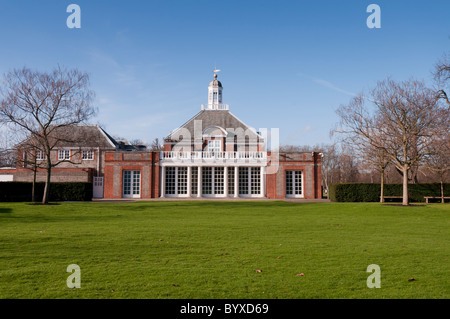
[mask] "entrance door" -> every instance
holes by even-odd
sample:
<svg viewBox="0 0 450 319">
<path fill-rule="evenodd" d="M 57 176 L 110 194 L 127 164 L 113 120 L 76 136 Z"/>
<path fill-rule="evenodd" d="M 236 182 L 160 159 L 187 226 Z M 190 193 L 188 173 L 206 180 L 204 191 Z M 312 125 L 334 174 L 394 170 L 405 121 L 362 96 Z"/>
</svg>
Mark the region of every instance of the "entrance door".
<svg viewBox="0 0 450 319">
<path fill-rule="evenodd" d="M 165 167 L 165 196 L 170 197 L 188 197 L 188 167 Z"/>
<path fill-rule="evenodd" d="M 224 186 L 224 167 L 202 167 L 202 192 L 203 196 L 208 197 L 225 197 Z"/>
<path fill-rule="evenodd" d="M 239 196 L 244 197 L 262 197 L 262 191 L 264 186 L 261 182 L 261 167 L 239 167 L 239 174 L 238 178 L 239 186 Z"/>
<path fill-rule="evenodd" d="M 285 180 L 286 197 L 290 197 L 303 198 L 303 190 L 302 175 L 302 171 L 298 170 L 299 171 L 290 170 L 289 171 L 285 171 L 286 176 L 285 174 L 286 182 Z"/>
<path fill-rule="evenodd" d="M 103 177 L 93 177 L 93 197 L 96 198 L 103 198 Z"/>
<path fill-rule="evenodd" d="M 140 198 L 140 183 L 141 179 L 140 172 L 139 170 L 125 170 L 123 173 L 123 197 L 130 198 Z"/>
</svg>

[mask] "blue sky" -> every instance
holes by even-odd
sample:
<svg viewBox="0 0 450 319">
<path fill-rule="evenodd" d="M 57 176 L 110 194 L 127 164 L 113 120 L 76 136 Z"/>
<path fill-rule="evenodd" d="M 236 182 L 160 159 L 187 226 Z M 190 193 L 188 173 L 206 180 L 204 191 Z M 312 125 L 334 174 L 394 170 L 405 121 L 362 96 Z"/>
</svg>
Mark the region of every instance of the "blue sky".
<svg viewBox="0 0 450 319">
<path fill-rule="evenodd" d="M 150 142 L 156 137 L 161 138 L 197 113 L 202 103 L 207 103 L 207 89 L 215 65 L 222 70 L 218 76 L 224 87 L 223 102 L 229 104 L 231 112 L 254 128 L 280 128 L 280 144 L 312 145 L 331 142 L 329 132 L 338 120 L 335 111 L 338 106 L 349 101 L 353 94 L 369 88 L 388 76 L 400 81 L 412 77 L 430 82 L 433 65 L 450 47 L 450 1 L 442 0 L 415 1 L 397 0 L 381 1 L 377 0 L 259 1 L 166 0 L 154 1 L 47 0 L 11 1 L 0 0 L 0 73 L 25 66 L 44 71 L 59 64 L 69 68 L 76 68 L 89 73 L 99 112 L 93 122 L 102 124 L 110 134 L 132 139 L 137 138 Z M 67 7 L 71 2 L 81 6 L 81 29 L 70 29 L 66 27 Z M 366 7 L 373 2 L 381 7 L 381 29 L 368 29 Z"/>
</svg>

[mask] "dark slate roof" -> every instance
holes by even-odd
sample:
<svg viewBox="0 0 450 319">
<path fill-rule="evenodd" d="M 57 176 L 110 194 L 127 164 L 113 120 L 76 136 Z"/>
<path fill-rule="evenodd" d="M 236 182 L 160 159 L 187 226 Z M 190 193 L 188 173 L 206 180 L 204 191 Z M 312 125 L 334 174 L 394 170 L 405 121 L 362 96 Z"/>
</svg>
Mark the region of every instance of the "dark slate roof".
<svg viewBox="0 0 450 319">
<path fill-rule="evenodd" d="M 115 149 L 118 147 L 118 143 L 107 133 L 103 129 L 96 125 L 75 125 L 68 127 L 62 127 L 61 129 L 57 129 L 52 133 L 57 135 L 59 140 L 56 144 L 56 148 L 61 147 L 92 147 L 106 149 Z"/>
<path fill-rule="evenodd" d="M 230 133 L 234 130 L 241 128 L 246 132 L 249 139 L 257 139 L 262 140 L 262 136 L 260 135 L 253 129 L 248 126 L 240 120 L 228 110 L 202 110 L 193 117 L 179 128 L 171 132 L 165 139 L 175 139 L 177 131 L 183 128 L 187 129 L 190 133 L 192 138 L 194 138 L 194 121 L 198 120 L 202 120 L 202 131 L 209 127 L 214 126 L 218 126 L 224 129 Z M 235 134 L 231 134 L 232 137 Z"/>
<path fill-rule="evenodd" d="M 211 86 L 218 87 L 222 87 L 222 85 L 220 81 L 216 79 L 212 81 L 211 81 L 209 85 L 211 88 Z"/>
</svg>

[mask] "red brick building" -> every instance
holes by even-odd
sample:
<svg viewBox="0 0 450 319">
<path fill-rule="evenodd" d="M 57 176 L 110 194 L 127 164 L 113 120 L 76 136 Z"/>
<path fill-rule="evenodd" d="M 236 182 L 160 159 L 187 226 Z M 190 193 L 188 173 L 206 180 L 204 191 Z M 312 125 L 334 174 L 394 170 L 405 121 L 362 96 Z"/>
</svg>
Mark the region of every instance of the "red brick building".
<svg viewBox="0 0 450 319">
<path fill-rule="evenodd" d="M 214 73 L 214 80 L 210 82 L 208 89 L 208 104 L 201 105 L 201 110 L 185 123 L 165 137 L 162 152 L 147 151 L 134 147 L 125 147 L 116 141 L 100 128 L 91 126 L 91 134 L 97 134 L 96 145 L 61 145 L 55 152 L 55 156 L 71 156 L 71 149 L 83 150 L 79 153 L 79 164 L 75 165 L 70 161 L 52 170 L 52 181 L 93 181 L 94 189 L 94 197 L 113 199 L 124 198 L 136 198 L 145 199 L 165 197 L 186 198 L 276 198 L 303 198 L 312 199 L 321 198 L 321 153 L 281 153 L 267 150 L 268 131 L 258 132 L 244 123 L 240 119 L 230 112 L 229 105 L 222 103 L 222 84 Z M 31 174 L 27 168 L 19 167 L 14 172 L 3 170 L 9 174 L 14 174 L 14 180 L 29 180 Z"/>
<path fill-rule="evenodd" d="M 317 153 L 286 153 L 266 152 L 266 136 L 248 126 L 231 113 L 227 104 L 222 104 L 222 85 L 215 75 L 208 88 L 208 104 L 202 105 L 198 113 L 177 129 L 171 132 L 164 140 L 164 150 L 160 152 L 107 152 L 105 156 L 104 185 L 104 198 L 149 198 L 166 197 L 187 198 L 212 197 L 225 198 L 229 197 L 240 198 L 246 197 L 255 198 L 321 198 L 321 155 Z"/>
</svg>

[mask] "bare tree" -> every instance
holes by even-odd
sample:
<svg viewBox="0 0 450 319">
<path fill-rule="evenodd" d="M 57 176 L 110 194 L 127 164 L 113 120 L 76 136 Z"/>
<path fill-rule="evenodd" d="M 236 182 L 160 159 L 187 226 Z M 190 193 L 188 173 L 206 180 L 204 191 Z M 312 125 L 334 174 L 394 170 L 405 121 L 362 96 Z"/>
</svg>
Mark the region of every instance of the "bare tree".
<svg viewBox="0 0 450 319">
<path fill-rule="evenodd" d="M 359 160 L 356 155 L 353 146 L 349 145 L 341 144 L 340 149 L 337 154 L 337 165 L 338 165 L 337 169 L 338 179 L 339 183 L 344 183 L 357 182 L 359 174 L 358 167 L 358 162 Z"/>
<path fill-rule="evenodd" d="M 45 169 L 46 165 L 46 159 L 43 150 L 40 149 L 38 143 L 32 139 L 27 139 L 16 147 L 18 156 L 17 159 L 17 164 L 25 168 L 32 170 L 33 174 L 32 187 L 31 201 L 34 202 L 36 201 L 35 190 L 37 175 L 39 169 Z"/>
<path fill-rule="evenodd" d="M 22 132 L 37 145 L 39 149 L 43 151 L 46 157 L 46 163 L 45 167 L 47 174 L 42 203 L 47 205 L 51 178 L 51 169 L 60 163 L 52 163 L 51 152 L 60 142 L 69 142 L 74 140 L 69 127 L 86 121 L 95 114 L 95 108 L 90 105 L 94 94 L 89 88 L 89 75 L 76 69 L 70 70 L 64 69 L 59 66 L 50 72 L 40 72 L 25 68 L 8 72 L 4 77 L 4 86 L 1 92 L 2 96 L 0 107 L 0 121 L 10 124 Z"/>
<path fill-rule="evenodd" d="M 334 173 L 338 165 L 338 158 L 335 146 L 333 145 L 324 145 L 321 150 L 322 156 L 322 182 L 326 191 L 328 197 L 329 195 L 329 184 L 333 183 L 338 181 L 334 177 Z"/>
<path fill-rule="evenodd" d="M 379 172 L 380 176 L 380 202 L 384 202 L 384 191 L 385 177 L 385 173 L 387 166 L 391 163 L 389 158 L 383 149 L 374 147 L 370 145 L 366 150 L 366 152 L 362 154 L 364 160 L 377 171 Z"/>
<path fill-rule="evenodd" d="M 450 108 L 450 98 L 447 93 L 446 88 L 449 84 L 450 80 L 450 60 L 447 54 L 444 54 L 442 58 L 435 64 L 434 72 L 433 73 L 439 97 L 443 99 L 447 104 Z"/>
<path fill-rule="evenodd" d="M 13 132 L 16 131 L 11 129 L 0 133 L 0 140 L 1 147 L 0 156 L 0 166 L 13 167 L 21 166 L 33 171 L 32 192 L 31 194 L 32 202 L 35 202 L 35 192 L 36 176 L 38 169 L 44 167 L 39 159 L 41 155 L 40 151 L 35 143 L 26 144 L 28 141 L 32 142 L 32 140 L 27 139 L 18 144 L 17 136 L 20 136 L 20 132 Z"/>
<path fill-rule="evenodd" d="M 394 166 L 402 172 L 403 178 L 403 205 L 408 205 L 408 173 L 411 167 L 418 164 L 427 153 L 426 145 L 445 121 L 443 117 L 445 110 L 439 102 L 436 92 L 426 87 L 422 81 L 410 80 L 398 83 L 388 78 L 378 83 L 374 89 L 366 96 L 361 94 L 351 100 L 349 104 L 340 106 L 337 112 L 340 118 L 339 126 L 334 132 L 342 133 L 354 140 L 358 140 L 360 144 L 373 147 L 383 152 L 390 160 Z M 383 135 L 383 139 L 378 138 Z"/>
<path fill-rule="evenodd" d="M 429 155 L 425 157 L 425 166 L 431 171 L 437 174 L 439 178 L 440 185 L 441 191 L 441 202 L 444 203 L 444 180 L 445 176 L 450 170 L 450 135 L 448 133 L 441 136 L 436 136 L 427 146 Z"/>
<path fill-rule="evenodd" d="M 138 139 L 134 139 L 128 142 L 130 143 L 130 144 L 134 146 L 144 146 L 145 148 L 149 148 L 149 147 L 148 143 L 143 141 L 144 140 Z"/>
<path fill-rule="evenodd" d="M 291 145 L 285 144 L 287 145 L 281 145 L 279 148 L 279 152 L 302 152 L 309 153 L 314 151 L 318 153 L 321 148 L 320 146 L 316 146 L 312 147 L 307 145 Z"/>
<path fill-rule="evenodd" d="M 344 135 L 343 143 L 352 147 L 356 156 L 360 159 L 362 165 L 364 165 L 379 172 L 380 176 L 380 202 L 384 202 L 384 183 L 385 171 L 390 162 L 390 158 L 386 154 L 385 150 L 375 146 L 383 144 L 385 137 L 380 129 L 382 124 L 374 120 L 373 124 L 376 129 L 372 130 L 371 140 L 369 144 L 366 139 L 362 139 L 359 135 L 355 134 Z"/>
<path fill-rule="evenodd" d="M 5 127 L 0 127 L 0 167 L 15 167 L 17 155 L 14 149 L 14 141 L 13 134 Z"/>
<path fill-rule="evenodd" d="M 16 154 L 14 150 L 12 149 L 6 149 L 2 148 L 1 150 L 0 148 L 0 167 L 14 167 L 16 162 Z"/>
<path fill-rule="evenodd" d="M 152 151 L 162 151 L 163 149 L 162 143 L 160 142 L 159 138 L 155 138 L 152 142 L 149 148 Z"/>
</svg>

